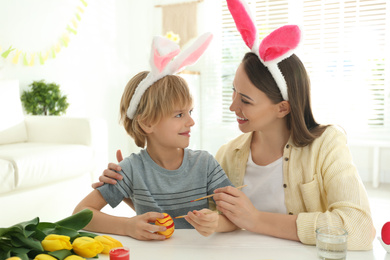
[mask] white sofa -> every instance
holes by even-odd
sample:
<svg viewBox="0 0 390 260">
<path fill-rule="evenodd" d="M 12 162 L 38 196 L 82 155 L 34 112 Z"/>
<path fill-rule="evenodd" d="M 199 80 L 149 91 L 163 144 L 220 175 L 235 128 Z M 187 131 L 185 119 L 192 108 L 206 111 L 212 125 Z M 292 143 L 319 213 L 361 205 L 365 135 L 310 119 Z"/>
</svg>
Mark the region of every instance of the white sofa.
<svg viewBox="0 0 390 260">
<path fill-rule="evenodd" d="M 18 81 L 10 80 L 0 80 L 0 227 L 6 227 L 38 216 L 43 221 L 55 221 L 70 215 L 76 205 L 85 195 L 91 191 L 91 184 L 107 165 L 107 127 L 105 121 L 101 119 L 77 118 L 58 116 L 24 116 L 21 106 Z"/>
</svg>

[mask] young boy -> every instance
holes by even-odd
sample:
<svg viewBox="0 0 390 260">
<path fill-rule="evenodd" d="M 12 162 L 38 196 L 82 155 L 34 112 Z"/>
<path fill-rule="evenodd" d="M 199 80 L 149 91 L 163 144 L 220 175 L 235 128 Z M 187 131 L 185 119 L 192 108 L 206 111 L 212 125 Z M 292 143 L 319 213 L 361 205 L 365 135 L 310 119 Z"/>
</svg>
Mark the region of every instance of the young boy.
<svg viewBox="0 0 390 260">
<path fill-rule="evenodd" d="M 171 46 L 171 42 L 160 38 L 154 40 L 152 52 L 152 72 L 140 72 L 130 80 L 124 91 L 120 105 L 121 121 L 128 133 L 139 147 L 147 147 L 136 154 L 132 154 L 120 163 L 122 179 L 115 185 L 106 184 L 93 191 L 76 206 L 75 213 L 87 207 L 94 212 L 93 219 L 85 229 L 97 232 L 111 233 L 121 235 L 126 235 L 142 240 L 163 240 L 165 236 L 156 234 L 157 231 L 165 231 L 165 227 L 149 224 L 155 222 L 156 218 L 163 218 L 163 212 L 168 213 L 173 217 L 187 215 L 186 217 L 174 220 L 176 228 L 195 228 L 201 234 L 206 236 L 218 231 L 230 231 L 236 227 L 223 216 L 208 209 L 208 200 L 190 201 L 213 193 L 215 189 L 232 185 L 223 170 L 211 154 L 205 151 L 196 151 L 188 149 L 191 128 L 194 124 L 191 114 L 192 110 L 192 97 L 186 82 L 180 77 L 172 74 L 186 65 L 188 60 L 195 62 L 203 52 L 211 39 L 202 35 L 198 41 L 194 43 L 195 47 L 186 52 L 173 61 L 161 61 L 177 55 L 176 46 Z M 123 200 L 131 206 L 138 215 L 130 218 L 112 216 L 102 213 L 101 209 L 107 204 L 113 207 L 117 206 Z M 169 47 L 168 51 L 159 49 L 159 45 Z M 161 57 L 159 53 L 169 53 Z"/>
</svg>

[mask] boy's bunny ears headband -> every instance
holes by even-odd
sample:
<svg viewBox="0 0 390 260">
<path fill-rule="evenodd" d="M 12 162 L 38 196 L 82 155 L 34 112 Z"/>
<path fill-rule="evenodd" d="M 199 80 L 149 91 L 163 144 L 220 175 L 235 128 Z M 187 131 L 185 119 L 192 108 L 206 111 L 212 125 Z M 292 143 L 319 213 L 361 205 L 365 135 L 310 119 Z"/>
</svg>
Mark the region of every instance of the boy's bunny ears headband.
<svg viewBox="0 0 390 260">
<path fill-rule="evenodd" d="M 260 46 L 258 43 L 258 35 L 254 19 L 252 17 L 249 7 L 245 2 L 245 0 L 227 0 L 227 3 L 229 10 L 233 17 L 237 28 L 246 44 L 251 50 L 252 52 L 256 54 L 264 65 L 269 70 L 281 92 L 283 99 L 288 101 L 288 94 L 286 81 L 279 68 L 278 63 L 292 55 L 300 42 L 301 34 L 299 27 L 295 25 L 286 25 L 275 30 L 261 41 Z"/>
<path fill-rule="evenodd" d="M 194 64 L 197 61 L 207 48 L 213 37 L 211 33 L 205 33 L 199 37 L 189 48 L 180 53 L 180 47 L 172 41 L 160 36 L 155 36 L 153 40 L 150 60 L 151 70 L 149 74 L 140 82 L 135 91 L 130 102 L 127 112 L 128 119 L 133 119 L 134 116 L 141 98 L 145 91 L 154 83 L 160 79 L 168 75 L 172 75 L 183 70 L 186 66 Z M 172 60 L 175 56 L 176 58 Z"/>
</svg>

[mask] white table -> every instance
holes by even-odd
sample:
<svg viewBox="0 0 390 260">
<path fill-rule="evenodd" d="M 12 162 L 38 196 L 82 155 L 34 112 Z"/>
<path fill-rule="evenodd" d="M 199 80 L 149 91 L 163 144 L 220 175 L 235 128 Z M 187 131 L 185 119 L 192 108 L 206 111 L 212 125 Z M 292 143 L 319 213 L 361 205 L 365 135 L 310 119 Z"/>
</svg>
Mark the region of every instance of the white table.
<svg viewBox="0 0 390 260">
<path fill-rule="evenodd" d="M 175 231 L 172 237 L 164 241 L 139 241 L 129 237 L 110 235 L 122 242 L 122 244 L 130 249 L 130 260 L 193 260 L 209 260 L 213 259 L 230 260 L 239 260 L 243 259 L 248 260 L 304 260 L 308 259 L 313 260 L 317 259 L 316 247 L 305 245 L 299 242 L 290 241 L 256 234 L 243 230 L 226 233 L 216 233 L 208 237 L 201 236 L 196 230 L 182 229 Z M 348 251 L 346 260 L 390 260 L 390 256 L 375 238 L 373 250 L 367 251 Z M 109 256 L 100 254 L 99 259 L 104 260 L 108 260 Z"/>
</svg>

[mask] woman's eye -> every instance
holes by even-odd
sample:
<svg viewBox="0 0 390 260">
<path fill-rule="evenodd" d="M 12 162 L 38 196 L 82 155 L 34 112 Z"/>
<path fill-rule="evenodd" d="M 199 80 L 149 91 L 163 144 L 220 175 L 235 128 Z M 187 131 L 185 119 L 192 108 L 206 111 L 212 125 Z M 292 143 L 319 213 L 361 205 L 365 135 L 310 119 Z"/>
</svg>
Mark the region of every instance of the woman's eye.
<svg viewBox="0 0 390 260">
<path fill-rule="evenodd" d="M 251 103 L 245 100 L 246 99 L 241 99 L 241 102 L 245 104 L 249 104 Z"/>
</svg>

